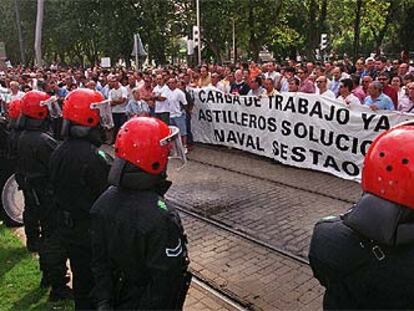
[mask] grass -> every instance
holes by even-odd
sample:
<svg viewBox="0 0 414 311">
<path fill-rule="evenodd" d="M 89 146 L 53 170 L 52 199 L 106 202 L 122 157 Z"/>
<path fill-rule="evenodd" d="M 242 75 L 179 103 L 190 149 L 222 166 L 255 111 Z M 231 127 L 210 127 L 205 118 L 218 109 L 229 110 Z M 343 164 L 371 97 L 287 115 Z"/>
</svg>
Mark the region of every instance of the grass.
<svg viewBox="0 0 414 311">
<path fill-rule="evenodd" d="M 21 242 L 10 230 L 0 223 L 0 310 L 73 310 L 73 302 L 48 303 L 48 289 L 43 289 L 39 287 L 41 276 L 38 266 L 38 261 L 35 256 L 29 253 Z"/>
</svg>

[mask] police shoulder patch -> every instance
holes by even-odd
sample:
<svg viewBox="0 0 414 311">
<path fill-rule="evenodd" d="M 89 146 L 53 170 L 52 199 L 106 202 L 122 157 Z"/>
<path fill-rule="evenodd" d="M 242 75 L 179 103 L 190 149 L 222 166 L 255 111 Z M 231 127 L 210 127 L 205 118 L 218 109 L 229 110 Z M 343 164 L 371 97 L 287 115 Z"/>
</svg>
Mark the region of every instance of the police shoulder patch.
<svg viewBox="0 0 414 311">
<path fill-rule="evenodd" d="M 107 160 L 106 153 L 104 151 L 100 150 L 98 150 L 98 155 L 104 159 Z"/>
<path fill-rule="evenodd" d="M 164 201 L 160 200 L 158 200 L 157 205 L 159 208 L 167 211 L 168 210 L 167 207 L 166 203 Z"/>
</svg>

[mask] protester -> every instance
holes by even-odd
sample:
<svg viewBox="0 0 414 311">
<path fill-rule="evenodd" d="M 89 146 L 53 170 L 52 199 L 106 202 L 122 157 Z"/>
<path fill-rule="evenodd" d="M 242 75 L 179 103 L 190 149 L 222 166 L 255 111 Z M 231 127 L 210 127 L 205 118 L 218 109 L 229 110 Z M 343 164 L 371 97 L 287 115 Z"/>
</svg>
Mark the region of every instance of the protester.
<svg viewBox="0 0 414 311">
<path fill-rule="evenodd" d="M 155 100 L 155 116 L 168 125 L 170 121 L 170 114 L 168 98 L 167 93 L 168 95 L 168 87 L 165 83 L 165 81 L 162 75 L 157 75 L 156 78 L 157 85 L 153 88 L 153 98 L 151 99 Z"/>
<path fill-rule="evenodd" d="M 383 85 L 382 83 L 378 81 L 373 81 L 375 82 L 370 83 L 368 89 L 368 93 L 369 95 L 365 98 L 364 105 L 368 106 L 369 107 L 374 111 L 379 110 L 395 110 L 394 105 L 390 97 L 389 97 L 383 93 Z"/>
<path fill-rule="evenodd" d="M 288 80 L 288 92 L 298 92 L 299 90 L 300 82 L 299 78 L 295 77 L 293 77 Z"/>
<path fill-rule="evenodd" d="M 108 94 L 108 98 L 110 101 L 112 108 L 112 116 L 114 121 L 114 125 L 112 142 L 114 142 L 119 129 L 126 120 L 126 107 L 128 95 L 127 90 L 124 86 L 123 87 L 116 76 L 112 76 L 110 80 L 110 86 L 111 88 Z"/>
<path fill-rule="evenodd" d="M 321 76 L 316 79 L 317 90 L 317 94 L 321 95 L 326 97 L 335 99 L 336 97 L 334 93 L 330 90 L 327 88 L 328 80 L 326 77 L 327 76 Z"/>
<path fill-rule="evenodd" d="M 338 100 L 343 102 L 344 103 L 348 106 L 357 105 L 361 105 L 361 101 L 352 93 L 353 83 L 354 82 L 350 79 L 344 79 L 340 81 L 339 91 L 340 97 L 339 95 Z"/>
<path fill-rule="evenodd" d="M 342 70 L 341 68 L 337 66 L 338 67 L 334 67 L 331 72 L 332 76 L 332 79 L 330 84 L 329 85 L 329 90 L 331 90 L 335 95 L 335 97 L 337 97 L 339 93 L 340 80 L 342 79 Z"/>
<path fill-rule="evenodd" d="M 136 86 L 132 91 L 132 97 L 128 102 L 127 106 L 126 107 L 126 113 L 128 118 L 130 118 L 134 116 L 149 116 L 150 114 L 149 106 L 147 105 L 145 101 L 142 100 L 140 93 L 140 89 Z"/>
<path fill-rule="evenodd" d="M 313 79 L 309 74 L 308 69 L 305 67 L 300 67 L 297 72 L 297 74 L 300 80 L 300 86 L 299 90 L 300 92 L 312 94 L 316 92 L 316 91 Z"/>
<path fill-rule="evenodd" d="M 187 152 L 187 132 L 185 107 L 187 106 L 187 101 L 184 93 L 181 89 L 177 88 L 177 82 L 175 78 L 170 78 L 168 82 L 168 91 L 166 95 L 168 99 L 170 112 L 170 124 L 177 127 L 179 129 L 182 142 L 185 152 Z"/>
<path fill-rule="evenodd" d="M 412 82 L 407 85 L 407 94 L 400 100 L 398 108 L 399 111 L 404 112 L 414 113 L 414 82 Z"/>
<path fill-rule="evenodd" d="M 237 69 L 235 73 L 235 80 L 230 86 L 230 93 L 234 95 L 247 95 L 250 89 L 247 83 L 243 78 L 243 72 L 241 69 Z"/>
<path fill-rule="evenodd" d="M 198 82 L 198 86 L 201 87 L 206 87 L 211 84 L 211 76 L 208 70 L 208 67 L 206 66 L 202 66 L 200 69 L 200 77 Z"/>
<path fill-rule="evenodd" d="M 142 100 L 148 105 L 150 112 L 151 116 L 155 114 L 155 103 L 153 99 L 153 95 L 152 80 L 151 76 L 147 75 L 148 76 L 145 76 L 143 80 L 144 84 L 142 87 L 138 88 L 140 94 L 141 100 Z"/>
<path fill-rule="evenodd" d="M 387 73 L 383 72 L 382 72 L 378 74 L 377 79 L 383 86 L 383 93 L 389 97 L 390 97 L 394 105 L 394 108 L 397 109 L 398 105 L 398 94 L 394 88 L 389 85 L 389 77 Z"/>
<path fill-rule="evenodd" d="M 271 78 L 266 78 L 263 83 L 265 91 L 263 95 L 268 97 L 273 96 L 279 93 L 277 91 L 274 87 L 274 80 Z"/>
<path fill-rule="evenodd" d="M 10 100 L 19 99 L 21 99 L 24 95 L 25 93 L 20 90 L 20 86 L 18 82 L 14 81 L 10 82 L 10 89 L 11 93 L 10 96 Z"/>
<path fill-rule="evenodd" d="M 398 101 L 399 103 L 406 94 L 406 92 L 402 78 L 399 76 L 394 76 L 391 80 L 391 87 L 393 87 L 397 93 Z"/>
<path fill-rule="evenodd" d="M 266 92 L 264 88 L 262 86 L 262 78 L 259 76 L 257 76 L 251 79 L 249 83 L 250 90 L 249 91 L 247 94 L 249 96 L 256 96 L 260 97 L 261 96 Z"/>
</svg>

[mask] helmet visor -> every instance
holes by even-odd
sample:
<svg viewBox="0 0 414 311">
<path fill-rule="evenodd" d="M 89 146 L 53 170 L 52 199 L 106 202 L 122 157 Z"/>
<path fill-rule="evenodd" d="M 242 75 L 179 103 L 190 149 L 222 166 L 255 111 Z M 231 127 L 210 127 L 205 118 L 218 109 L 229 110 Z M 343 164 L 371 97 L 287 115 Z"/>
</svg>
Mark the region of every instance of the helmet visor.
<svg viewBox="0 0 414 311">
<path fill-rule="evenodd" d="M 163 146 L 167 144 L 170 144 L 170 152 L 169 159 L 178 159 L 181 164 L 178 169 L 180 169 L 184 167 L 187 161 L 184 148 L 181 140 L 181 136 L 178 128 L 174 126 L 169 126 L 170 130 L 170 135 L 166 137 L 160 141 L 160 145 Z"/>
<path fill-rule="evenodd" d="M 50 117 L 54 119 L 58 118 L 62 116 L 62 110 L 58 102 L 58 100 L 56 96 L 53 96 L 47 100 L 43 101 L 40 102 L 40 106 L 45 107 L 47 107 Z"/>
<path fill-rule="evenodd" d="M 111 108 L 110 100 L 106 100 L 101 102 L 96 103 L 92 103 L 90 106 L 91 109 L 95 109 L 98 110 L 100 118 L 100 122 L 101 126 L 107 129 L 110 129 L 114 127 L 114 125 Z"/>
</svg>

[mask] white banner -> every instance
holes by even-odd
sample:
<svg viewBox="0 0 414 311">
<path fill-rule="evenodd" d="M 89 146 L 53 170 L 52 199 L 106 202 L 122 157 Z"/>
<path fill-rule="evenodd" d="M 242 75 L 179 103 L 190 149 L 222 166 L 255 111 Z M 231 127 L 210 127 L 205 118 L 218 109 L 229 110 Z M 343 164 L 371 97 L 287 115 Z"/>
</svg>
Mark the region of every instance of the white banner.
<svg viewBox="0 0 414 311">
<path fill-rule="evenodd" d="M 342 178 L 359 181 L 361 177 L 361 172 L 364 156 L 376 135 L 394 125 L 407 120 L 412 120 L 414 116 L 397 112 L 381 111 L 374 112 L 368 108 L 362 105 L 348 107 L 341 102 L 314 94 L 296 93 L 285 93 L 270 97 L 259 97 L 236 96 L 224 94 L 211 88 L 194 90 L 195 102 L 192 120 L 192 131 L 195 141 L 205 143 L 229 146 L 274 159 L 282 163 L 294 166 L 327 172 Z"/>
</svg>

